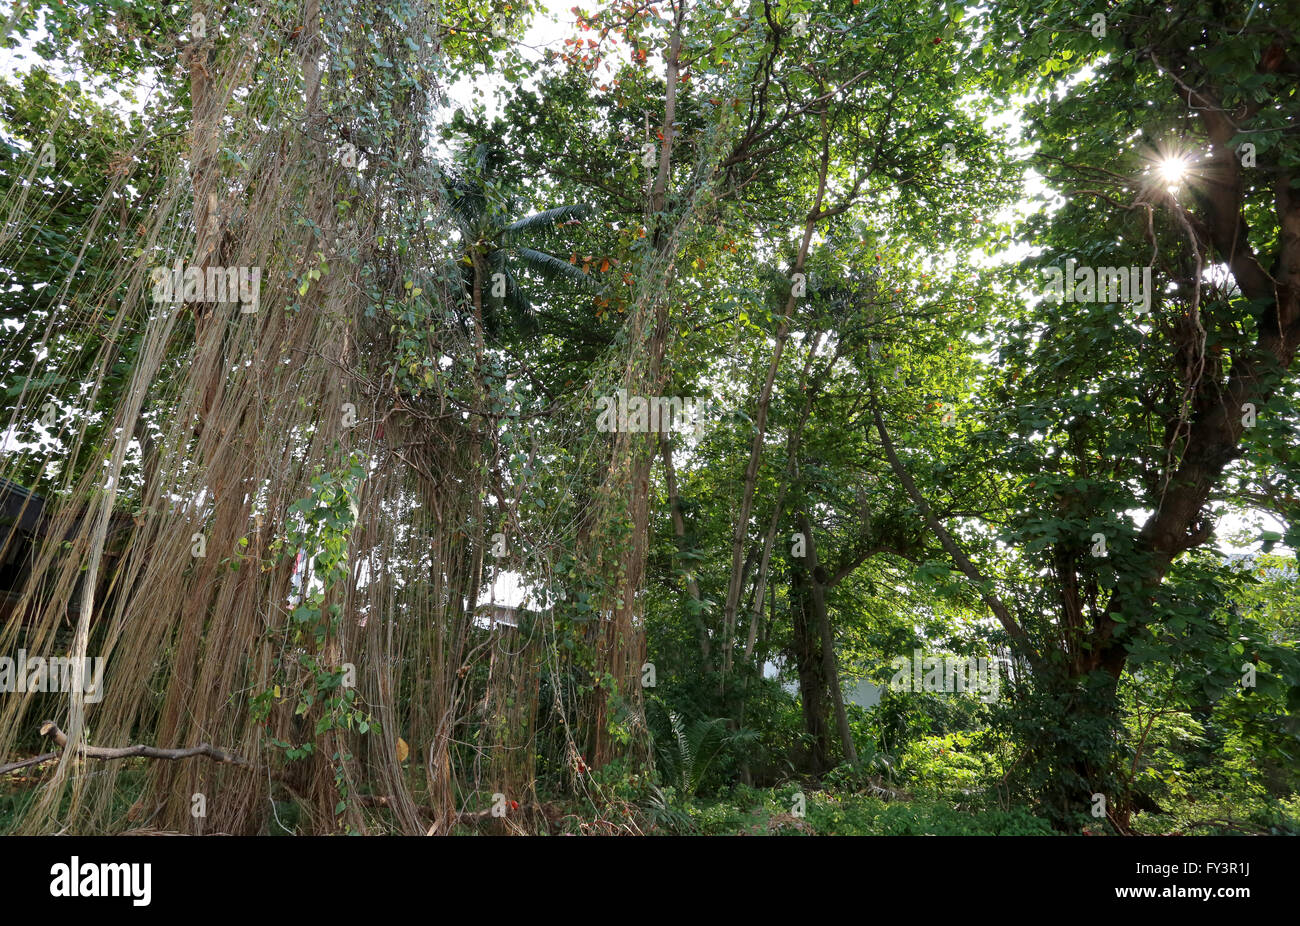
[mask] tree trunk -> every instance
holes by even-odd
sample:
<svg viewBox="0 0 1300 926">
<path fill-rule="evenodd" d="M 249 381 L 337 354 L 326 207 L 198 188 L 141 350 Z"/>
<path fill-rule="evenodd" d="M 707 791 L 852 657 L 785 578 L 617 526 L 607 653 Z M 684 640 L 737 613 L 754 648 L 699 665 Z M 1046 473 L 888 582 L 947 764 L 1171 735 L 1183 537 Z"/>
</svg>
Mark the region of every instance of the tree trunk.
<svg viewBox="0 0 1300 926">
<path fill-rule="evenodd" d="M 797 568 L 793 572 L 791 591 L 791 612 L 793 636 L 793 653 L 798 671 L 802 713 L 809 744 L 809 771 L 816 776 L 824 773 L 829 766 L 829 723 L 824 662 L 811 599 L 811 590 L 804 570 Z"/>
<path fill-rule="evenodd" d="M 807 547 L 807 561 L 811 567 L 810 583 L 811 597 L 818 633 L 821 639 L 821 655 L 823 666 L 823 674 L 830 689 L 837 727 L 846 761 L 853 765 L 857 765 L 857 756 L 844 704 L 842 689 L 839 680 L 837 658 L 835 654 L 833 632 L 825 601 L 826 584 L 823 578 L 824 571 L 818 561 L 811 521 L 806 512 L 799 514 L 800 528 L 805 535 Z"/>
<path fill-rule="evenodd" d="M 741 504 L 734 526 L 731 553 L 732 562 L 728 590 L 723 613 L 723 647 L 722 669 L 724 677 L 730 671 L 733 659 L 733 642 L 735 622 L 743 583 L 742 559 L 765 437 L 767 417 L 775 380 L 789 333 L 794 310 L 799 298 L 792 286 L 775 337 L 775 343 L 754 418 L 754 433 L 744 479 Z M 792 272 L 802 272 L 816 226 L 828 215 L 822 207 L 825 198 L 830 160 L 827 118 L 824 112 L 821 123 L 823 146 L 817 190 L 813 206 L 805 220 L 804 232 Z"/>
</svg>

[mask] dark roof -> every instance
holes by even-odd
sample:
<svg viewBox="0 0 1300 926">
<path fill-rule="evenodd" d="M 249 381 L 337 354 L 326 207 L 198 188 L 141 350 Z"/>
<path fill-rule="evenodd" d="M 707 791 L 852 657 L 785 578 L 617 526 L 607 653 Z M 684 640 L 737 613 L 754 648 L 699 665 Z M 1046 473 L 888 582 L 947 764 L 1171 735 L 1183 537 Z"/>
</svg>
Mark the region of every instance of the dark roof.
<svg viewBox="0 0 1300 926">
<path fill-rule="evenodd" d="M 11 526 L 32 535 L 44 536 L 52 519 L 45 517 L 46 498 L 15 482 L 0 477 L 0 532 L 0 539 L 10 532 Z M 110 513 L 109 535 L 118 536 L 132 524 L 132 516 L 130 512 L 115 510 Z M 65 532 L 64 540 L 74 536 L 82 529 L 88 517 L 93 516 L 93 507 L 83 504 L 77 511 L 74 519 Z"/>
<path fill-rule="evenodd" d="M 41 519 L 45 503 L 44 498 L 32 492 L 19 484 L 0 477 L 0 527 L 15 526 L 19 529 L 30 533 L 35 531 Z"/>
</svg>

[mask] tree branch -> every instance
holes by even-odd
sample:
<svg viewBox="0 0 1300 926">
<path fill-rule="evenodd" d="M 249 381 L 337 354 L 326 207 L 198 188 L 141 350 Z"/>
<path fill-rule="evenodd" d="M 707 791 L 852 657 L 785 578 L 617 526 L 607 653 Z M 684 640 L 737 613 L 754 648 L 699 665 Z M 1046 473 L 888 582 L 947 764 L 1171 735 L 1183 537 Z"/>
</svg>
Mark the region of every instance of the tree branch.
<svg viewBox="0 0 1300 926">
<path fill-rule="evenodd" d="M 102 760 L 113 760 L 140 756 L 171 760 L 201 756 L 206 756 L 217 762 L 251 767 L 251 763 L 241 756 L 221 750 L 206 743 L 201 743 L 192 747 L 173 749 L 166 749 L 140 744 L 118 748 L 83 745 L 78 748 L 78 753 L 84 757 Z M 61 749 L 65 749 L 68 742 L 67 734 L 62 731 L 53 720 L 42 721 L 40 735 L 52 737 Z M 14 764 L 0 767 L 0 772 L 35 764 L 52 758 L 59 753 L 52 753 Z"/>
<path fill-rule="evenodd" d="M 986 579 L 939 520 L 919 490 L 910 474 L 900 461 L 886 428 L 878 406 L 873 398 L 871 403 L 873 416 L 886 456 L 892 469 L 910 498 L 920 511 L 926 522 L 954 563 L 967 578 L 977 586 L 979 596 L 994 614 L 1008 634 L 1021 646 L 1027 658 L 1033 663 L 1038 661 L 1027 633 L 1016 621 L 1010 611 L 995 593 L 987 590 L 988 584 Z"/>
</svg>

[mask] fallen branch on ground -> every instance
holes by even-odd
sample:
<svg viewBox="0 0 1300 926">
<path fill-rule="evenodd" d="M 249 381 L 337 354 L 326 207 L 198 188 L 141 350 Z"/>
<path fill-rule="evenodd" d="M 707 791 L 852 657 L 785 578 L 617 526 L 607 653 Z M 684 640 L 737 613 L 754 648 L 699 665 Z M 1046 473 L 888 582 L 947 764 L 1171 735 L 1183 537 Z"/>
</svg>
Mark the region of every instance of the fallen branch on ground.
<svg viewBox="0 0 1300 926">
<path fill-rule="evenodd" d="M 27 759 L 3 765 L 0 765 L 0 774 L 4 774 L 31 766 L 38 765 L 53 760 L 59 756 L 60 752 L 51 752 Z"/>
<path fill-rule="evenodd" d="M 217 748 L 204 742 L 192 747 L 172 749 L 166 749 L 140 744 L 118 748 L 83 745 L 78 750 L 83 757 L 104 760 L 113 760 L 140 756 L 172 760 L 201 756 L 206 756 L 217 762 L 251 767 L 251 763 L 242 757 Z M 67 748 L 68 737 L 53 720 L 42 721 L 40 735 L 52 737 L 61 749 Z M 0 766 L 0 774 L 25 767 L 42 763 L 58 757 L 61 753 L 55 752 Z"/>
</svg>

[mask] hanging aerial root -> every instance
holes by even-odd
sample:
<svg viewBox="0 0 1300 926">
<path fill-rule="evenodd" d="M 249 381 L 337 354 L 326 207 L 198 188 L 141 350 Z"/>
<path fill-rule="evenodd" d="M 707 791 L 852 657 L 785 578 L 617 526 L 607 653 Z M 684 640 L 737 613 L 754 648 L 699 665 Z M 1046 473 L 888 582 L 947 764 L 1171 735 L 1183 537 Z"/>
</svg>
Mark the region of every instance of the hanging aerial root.
<svg viewBox="0 0 1300 926">
<path fill-rule="evenodd" d="M 202 743 L 192 747 L 173 749 L 164 749 L 141 744 L 118 748 L 92 746 L 88 745 L 80 747 L 79 752 L 84 757 L 102 760 L 113 760 L 140 756 L 154 758 L 174 760 L 199 756 L 206 756 L 217 762 L 251 767 L 251 763 L 242 757 L 219 749 L 206 743 Z M 58 757 L 60 753 L 54 752 L 45 754 L 21 761 L 0 766 L 0 774 L 43 763 Z M 47 720 L 42 722 L 40 729 L 41 736 L 51 736 L 62 750 L 67 747 L 68 738 L 54 721 Z"/>
</svg>

